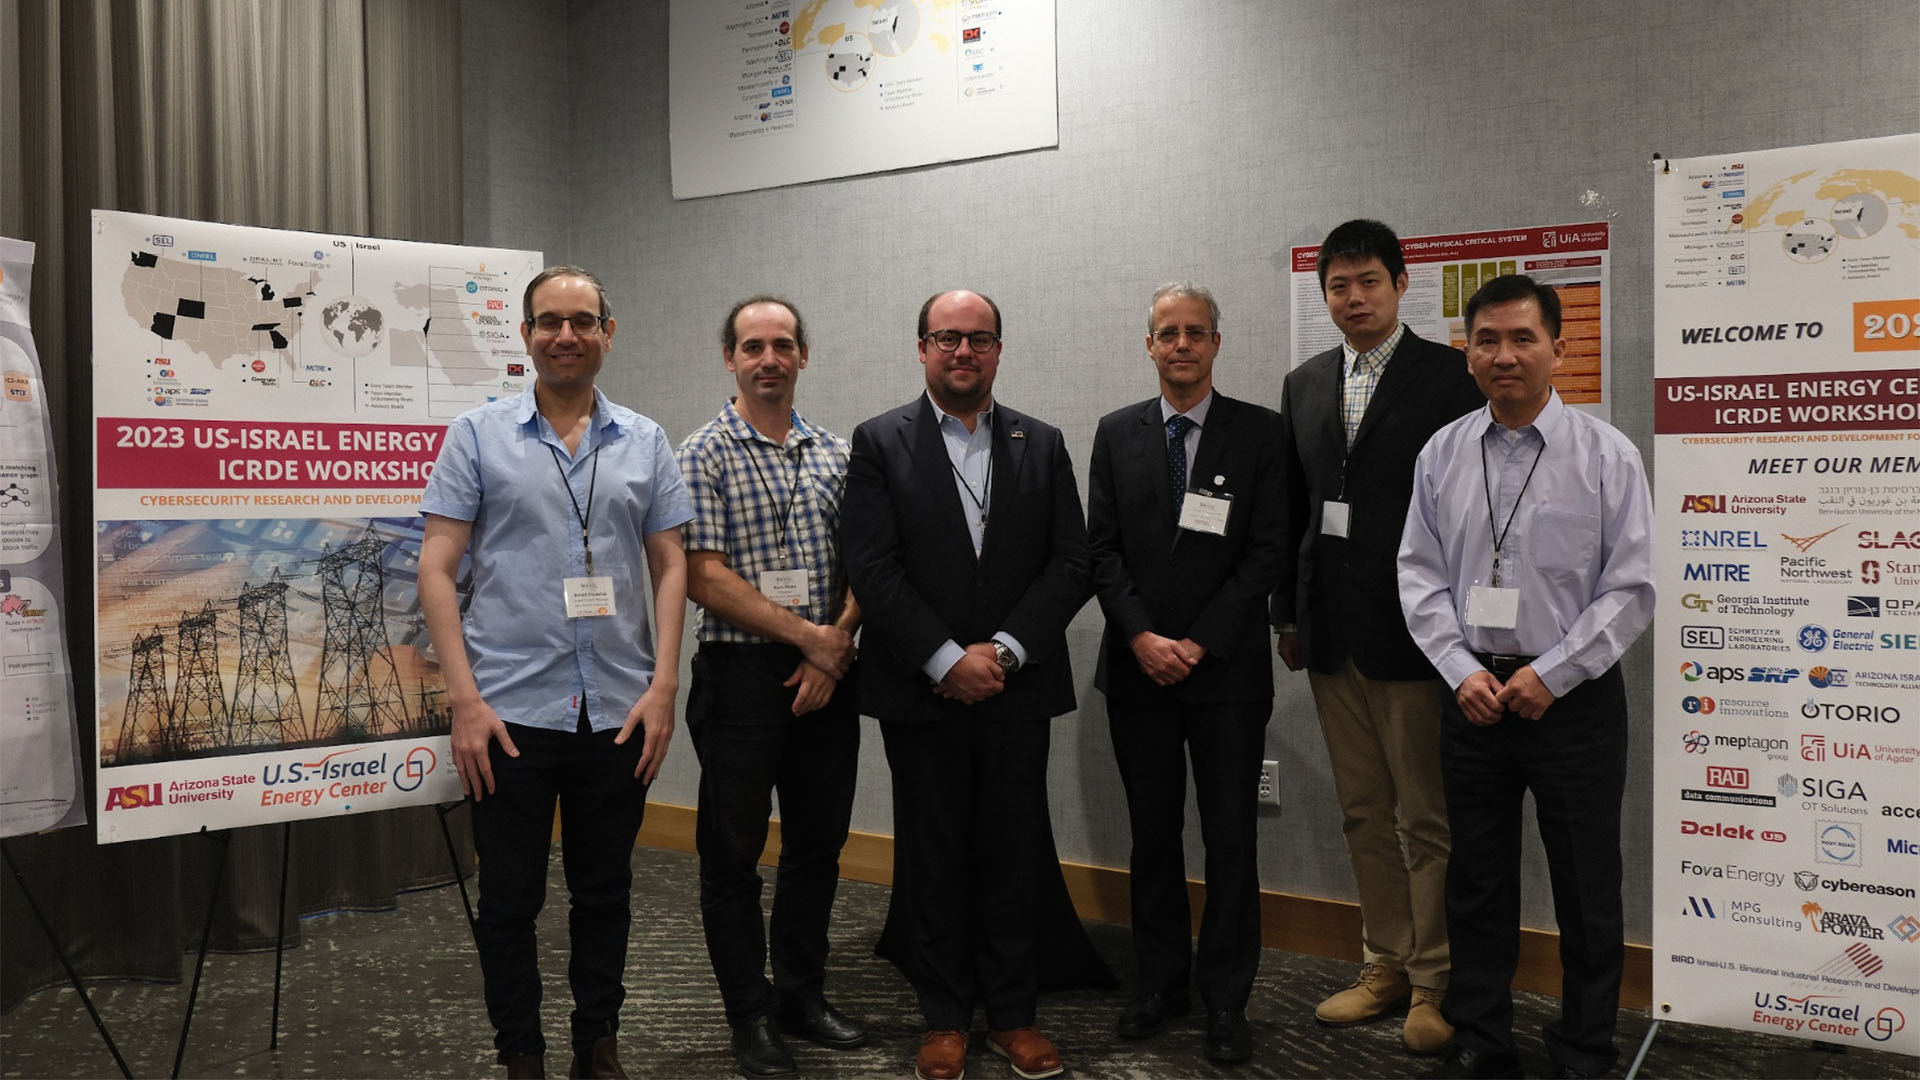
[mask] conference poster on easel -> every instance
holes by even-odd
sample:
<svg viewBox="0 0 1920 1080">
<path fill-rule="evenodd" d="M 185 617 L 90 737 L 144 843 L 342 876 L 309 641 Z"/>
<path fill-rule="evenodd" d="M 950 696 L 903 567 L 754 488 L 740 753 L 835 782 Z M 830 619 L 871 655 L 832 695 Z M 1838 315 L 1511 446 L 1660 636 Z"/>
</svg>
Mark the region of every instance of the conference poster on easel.
<svg viewBox="0 0 1920 1080">
<path fill-rule="evenodd" d="M 1658 161 L 1654 178 L 1656 559 L 1653 894 L 1653 1017 L 1920 1055 L 1920 672 L 1920 135 Z"/>
<path fill-rule="evenodd" d="M 101 843 L 460 799 L 448 751 L 449 707 L 418 604 L 419 500 L 450 420 L 475 404 L 520 393 L 531 375 L 517 329 L 522 292 L 541 265 L 541 253 L 255 228 L 96 210 L 92 218 L 95 421 L 95 537 L 98 817 Z"/>
</svg>

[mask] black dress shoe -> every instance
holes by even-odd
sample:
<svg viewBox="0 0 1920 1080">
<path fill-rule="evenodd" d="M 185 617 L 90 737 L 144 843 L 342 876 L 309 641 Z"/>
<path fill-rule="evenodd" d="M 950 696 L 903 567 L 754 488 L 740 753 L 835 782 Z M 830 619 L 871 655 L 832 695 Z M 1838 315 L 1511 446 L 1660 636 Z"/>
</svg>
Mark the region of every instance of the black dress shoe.
<svg viewBox="0 0 1920 1080">
<path fill-rule="evenodd" d="M 819 1045 L 836 1049 L 849 1049 L 864 1046 L 868 1039 L 867 1029 L 859 1022 L 843 1014 L 820 997 L 781 1010 L 779 1029 L 786 1034 L 801 1036 Z"/>
<path fill-rule="evenodd" d="M 1129 1039 L 1143 1039 L 1162 1033 L 1168 1018 L 1186 1016 L 1191 1008 L 1184 992 L 1174 998 L 1157 993 L 1149 993 L 1134 1001 L 1118 1018 L 1116 1030 L 1119 1037 Z"/>
<path fill-rule="evenodd" d="M 771 1016 L 761 1015 L 745 1025 L 733 1029 L 732 1048 L 741 1075 L 751 1078 L 795 1077 L 798 1071 L 791 1053 Z"/>
<path fill-rule="evenodd" d="M 1205 1046 L 1205 1055 L 1209 1061 L 1218 1064 L 1242 1063 L 1252 1057 L 1252 1032 L 1243 1010 L 1214 1010 L 1209 1013 Z"/>
<path fill-rule="evenodd" d="M 1456 1047 L 1445 1056 L 1437 1066 L 1422 1075 L 1422 1080 L 1457 1080 L 1462 1077 L 1483 1080 L 1490 1078 L 1524 1078 L 1525 1074 L 1517 1058 L 1506 1052 L 1463 1050 Z"/>
</svg>

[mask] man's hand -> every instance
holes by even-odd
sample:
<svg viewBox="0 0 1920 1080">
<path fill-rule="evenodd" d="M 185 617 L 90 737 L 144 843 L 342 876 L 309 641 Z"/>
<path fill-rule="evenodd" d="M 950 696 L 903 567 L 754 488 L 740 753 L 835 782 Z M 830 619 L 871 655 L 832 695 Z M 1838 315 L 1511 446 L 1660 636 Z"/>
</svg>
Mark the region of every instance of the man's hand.
<svg viewBox="0 0 1920 1080">
<path fill-rule="evenodd" d="M 1142 631 L 1131 638 L 1130 646 L 1142 671 L 1157 685 L 1164 687 L 1178 683 L 1190 674 L 1198 658 L 1189 659 L 1188 652 L 1183 646 L 1199 649 L 1189 641 L 1178 642 L 1149 631 Z"/>
<path fill-rule="evenodd" d="M 1298 671 L 1302 668 L 1300 637 L 1298 631 L 1281 631 L 1276 642 L 1276 652 L 1290 671 Z"/>
<path fill-rule="evenodd" d="M 630 709 L 620 733 L 614 740 L 616 745 L 625 745 L 637 725 L 643 730 L 643 744 L 634 775 L 648 785 L 654 781 L 664 760 L 673 733 L 676 686 L 656 677 L 636 704 Z"/>
<path fill-rule="evenodd" d="M 510 757 L 519 756 L 505 724 L 484 700 L 477 697 L 467 704 L 454 703 L 450 739 L 453 759 L 464 793 L 477 802 L 496 791 L 489 758 L 489 746 L 496 738 Z"/>
<path fill-rule="evenodd" d="M 1557 698 L 1547 689 L 1529 664 L 1517 670 L 1498 693 L 1498 701 L 1503 708 L 1517 713 L 1526 720 L 1538 720 Z"/>
<path fill-rule="evenodd" d="M 855 644 L 851 635 L 845 630 L 835 625 L 816 625 L 802 646 L 802 653 L 807 663 L 836 680 L 844 677 L 849 669 L 855 656 Z"/>
<path fill-rule="evenodd" d="M 820 708 L 829 701 L 837 685 L 837 679 L 804 659 L 782 686 L 799 688 L 792 705 L 792 714 L 797 717 Z"/>
<path fill-rule="evenodd" d="M 1498 723 L 1503 717 L 1505 708 L 1500 701 L 1503 689 L 1502 685 L 1492 673 L 1483 669 L 1470 674 L 1462 683 L 1456 692 L 1456 700 L 1464 716 L 1469 722 L 1479 726 L 1488 726 Z"/>
<path fill-rule="evenodd" d="M 969 705 L 976 704 L 1004 690 L 1005 673 L 998 663 L 991 643 L 976 643 L 966 647 L 964 656 L 956 662 L 935 690 L 942 696 Z"/>
</svg>

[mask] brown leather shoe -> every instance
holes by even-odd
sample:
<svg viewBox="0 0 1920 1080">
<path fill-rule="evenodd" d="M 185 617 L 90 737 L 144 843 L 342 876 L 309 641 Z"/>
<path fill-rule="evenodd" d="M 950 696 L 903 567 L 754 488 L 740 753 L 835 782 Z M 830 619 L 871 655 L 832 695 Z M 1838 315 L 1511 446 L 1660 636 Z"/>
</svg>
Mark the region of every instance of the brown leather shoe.
<svg viewBox="0 0 1920 1080">
<path fill-rule="evenodd" d="M 1441 1012 L 1445 991 L 1416 985 L 1412 990 L 1411 1003 L 1403 1025 L 1402 1043 L 1409 1052 L 1422 1055 L 1440 1054 L 1452 1045 L 1454 1031 Z"/>
<path fill-rule="evenodd" d="M 1368 1022 L 1394 1011 L 1410 998 L 1412 988 L 1405 974 L 1376 962 L 1365 963 L 1351 986 L 1331 996 L 1318 1006 L 1315 1015 L 1317 1021 L 1325 1026 L 1342 1027 Z"/>
<path fill-rule="evenodd" d="M 543 1057 L 537 1054 L 522 1053 L 511 1056 L 504 1062 L 509 1080 L 545 1080 Z"/>
<path fill-rule="evenodd" d="M 586 1055 L 575 1051 L 569 1074 L 570 1080 L 583 1080 L 587 1078 L 613 1078 L 617 1080 L 626 1080 L 627 1076 L 617 1059 L 617 1038 L 611 1034 L 597 1038 Z"/>
<path fill-rule="evenodd" d="M 1014 1072 L 1025 1080 L 1041 1080 L 1061 1074 L 1064 1070 L 1063 1060 L 1054 1044 L 1033 1026 L 1016 1029 L 988 1032 L 989 1047 L 995 1052 L 1008 1059 Z"/>
<path fill-rule="evenodd" d="M 925 1033 L 915 1064 L 916 1080 L 964 1080 L 969 1035 L 961 1030 L 932 1030 Z"/>
</svg>

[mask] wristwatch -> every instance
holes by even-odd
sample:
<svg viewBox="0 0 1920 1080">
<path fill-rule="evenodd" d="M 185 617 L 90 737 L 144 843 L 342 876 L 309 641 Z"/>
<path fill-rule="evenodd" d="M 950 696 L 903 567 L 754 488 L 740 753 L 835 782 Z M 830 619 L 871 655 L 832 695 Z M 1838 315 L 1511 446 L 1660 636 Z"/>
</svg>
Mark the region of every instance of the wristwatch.
<svg viewBox="0 0 1920 1080">
<path fill-rule="evenodd" d="M 996 661 L 1005 673 L 1010 674 L 1016 671 L 1020 665 L 1018 658 L 1011 648 L 1004 643 L 999 641 L 992 642 Z"/>
</svg>

